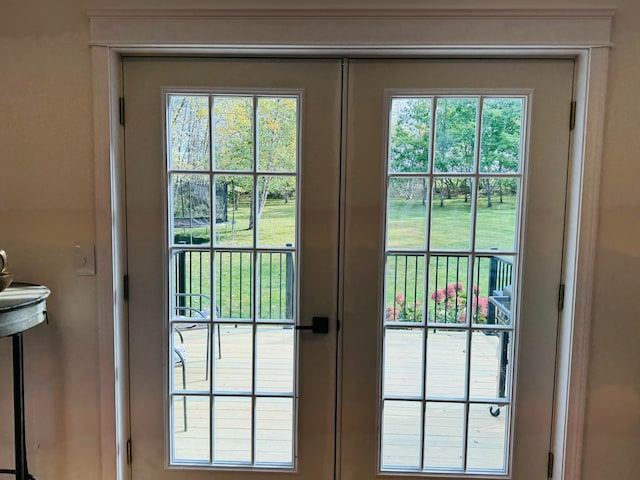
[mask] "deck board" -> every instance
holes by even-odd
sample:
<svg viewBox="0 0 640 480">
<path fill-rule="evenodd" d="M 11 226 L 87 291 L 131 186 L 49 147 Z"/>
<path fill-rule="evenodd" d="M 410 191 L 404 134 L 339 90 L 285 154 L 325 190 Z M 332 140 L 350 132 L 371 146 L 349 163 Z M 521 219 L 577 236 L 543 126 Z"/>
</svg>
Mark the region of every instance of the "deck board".
<svg viewBox="0 0 640 480">
<path fill-rule="evenodd" d="M 208 393 L 210 381 L 227 390 L 250 389 L 252 373 L 252 330 L 244 326 L 221 325 L 221 358 L 214 352 L 213 378 L 207 368 L 207 337 L 217 329 L 191 328 L 182 330 L 187 357 L 185 363 L 187 389 Z M 465 373 L 468 343 L 466 333 L 439 329 L 428 332 L 427 365 L 426 369 L 427 395 L 463 397 L 465 389 Z M 460 469 L 462 465 L 464 406 L 458 403 L 427 402 L 425 425 L 424 454 L 426 467 Z M 385 404 L 383 426 L 383 463 L 390 467 L 418 468 L 420 441 L 421 402 L 387 400 Z M 422 329 L 393 330 L 388 337 L 386 346 L 384 390 L 388 393 L 398 395 L 421 395 L 422 364 L 424 339 Z M 251 404 L 248 398 L 233 397 L 220 399 L 215 406 L 214 453 L 217 461 L 246 462 L 251 461 Z M 257 348 L 258 361 L 257 382 L 261 391 L 292 392 L 293 329 L 270 327 L 259 332 Z M 503 469 L 506 425 L 506 412 L 497 417 L 490 416 L 487 405 L 475 404 L 470 406 L 468 440 L 468 467 L 476 469 Z M 291 461 L 292 415 L 291 400 L 278 399 L 274 401 L 263 401 L 257 414 L 256 461 Z M 173 410 L 176 459 L 209 460 L 211 411 L 208 398 L 189 397 L 187 404 L 188 428 L 184 430 L 182 397 L 176 397 Z M 494 398 L 497 394 L 499 337 L 473 333 L 470 390 L 475 397 Z M 182 389 L 182 367 L 177 363 L 173 369 L 175 389 Z"/>
</svg>

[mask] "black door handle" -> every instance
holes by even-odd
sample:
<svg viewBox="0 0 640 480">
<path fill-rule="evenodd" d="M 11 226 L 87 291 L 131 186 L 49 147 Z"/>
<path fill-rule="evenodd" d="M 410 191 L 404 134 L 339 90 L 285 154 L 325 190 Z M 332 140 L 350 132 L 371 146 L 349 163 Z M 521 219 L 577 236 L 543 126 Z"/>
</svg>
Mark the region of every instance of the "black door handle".
<svg viewBox="0 0 640 480">
<path fill-rule="evenodd" d="M 295 330 L 310 330 L 314 333 L 318 333 L 327 334 L 329 331 L 329 317 L 312 317 L 312 325 L 299 325 L 295 326 Z"/>
</svg>

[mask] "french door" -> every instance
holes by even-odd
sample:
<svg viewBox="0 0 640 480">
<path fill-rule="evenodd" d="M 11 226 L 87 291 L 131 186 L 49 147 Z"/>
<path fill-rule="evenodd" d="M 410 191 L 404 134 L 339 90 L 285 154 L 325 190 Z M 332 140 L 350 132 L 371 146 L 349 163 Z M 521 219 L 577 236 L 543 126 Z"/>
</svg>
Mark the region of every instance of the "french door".
<svg viewBox="0 0 640 480">
<path fill-rule="evenodd" d="M 124 64 L 131 421 L 133 479 L 238 478 L 287 475 L 307 479 L 364 479 L 390 475 L 544 479 L 550 437 L 557 323 L 557 293 L 560 282 L 573 63 L 569 61 L 523 60 L 208 59 L 126 58 Z"/>
</svg>

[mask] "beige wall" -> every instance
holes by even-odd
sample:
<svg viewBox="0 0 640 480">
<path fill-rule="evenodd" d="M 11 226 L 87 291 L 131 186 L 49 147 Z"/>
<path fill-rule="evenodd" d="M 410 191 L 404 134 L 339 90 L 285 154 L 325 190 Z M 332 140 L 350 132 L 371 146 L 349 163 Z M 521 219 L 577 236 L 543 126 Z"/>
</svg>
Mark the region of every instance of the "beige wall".
<svg viewBox="0 0 640 480">
<path fill-rule="evenodd" d="M 99 479 L 100 461 L 96 287 L 96 277 L 77 277 L 73 269 L 73 244 L 95 242 L 95 233 L 90 58 L 86 9 L 109 8 L 317 7 L 334 8 L 355 7 L 508 7 L 617 7 L 610 69 L 598 239 L 583 475 L 584 480 L 637 479 L 640 468 L 640 317 L 638 310 L 640 259 L 640 93 L 640 1 L 566 0 L 562 3 L 551 0 L 442 0 L 438 1 L 402 0 L 190 0 L 112 0 L 103 4 L 98 0 L 2 0 L 0 8 L 0 246 L 10 253 L 11 267 L 19 280 L 46 283 L 53 291 L 49 304 L 51 323 L 25 334 L 28 445 L 30 468 L 41 479 Z M 0 339 L 0 376 L 6 388 L 0 395 L 0 468 L 12 465 L 12 439 L 10 369 L 10 340 Z"/>
</svg>

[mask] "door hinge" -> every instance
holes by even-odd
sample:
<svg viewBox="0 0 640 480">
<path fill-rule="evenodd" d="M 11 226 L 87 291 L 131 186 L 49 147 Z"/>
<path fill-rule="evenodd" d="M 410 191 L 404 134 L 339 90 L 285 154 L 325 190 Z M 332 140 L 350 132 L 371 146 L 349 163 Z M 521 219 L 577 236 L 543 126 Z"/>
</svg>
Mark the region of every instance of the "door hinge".
<svg viewBox="0 0 640 480">
<path fill-rule="evenodd" d="M 119 97 L 119 123 L 124 126 L 125 124 L 125 104 L 124 97 Z"/>
<path fill-rule="evenodd" d="M 550 480 L 553 476 L 554 458 L 554 454 L 551 452 L 549 452 L 548 461 L 548 477 Z"/>
<path fill-rule="evenodd" d="M 132 461 L 132 446 L 131 439 L 128 439 L 126 445 L 127 464 L 130 465 L 131 465 Z"/>
<path fill-rule="evenodd" d="M 564 307 L 565 289 L 565 284 L 560 284 L 559 288 L 558 299 L 558 311 L 562 311 Z"/>
<path fill-rule="evenodd" d="M 576 117 L 576 113 L 577 105 L 576 101 L 572 101 L 571 103 L 570 116 L 570 130 L 573 130 L 575 127 Z"/>
<path fill-rule="evenodd" d="M 123 276 L 123 295 L 125 300 L 128 300 L 129 298 L 129 278 L 128 274 Z"/>
</svg>

